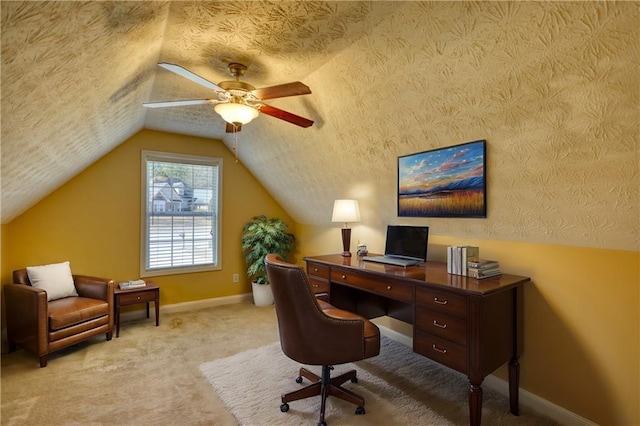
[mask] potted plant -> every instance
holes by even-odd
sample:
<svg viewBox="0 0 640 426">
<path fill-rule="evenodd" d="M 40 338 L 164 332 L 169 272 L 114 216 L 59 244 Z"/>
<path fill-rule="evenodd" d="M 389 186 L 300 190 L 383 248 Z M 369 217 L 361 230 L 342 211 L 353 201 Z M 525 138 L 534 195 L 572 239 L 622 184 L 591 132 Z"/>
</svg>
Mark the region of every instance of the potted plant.
<svg viewBox="0 0 640 426">
<path fill-rule="evenodd" d="M 242 249 L 245 254 L 248 275 L 252 280 L 254 303 L 258 306 L 267 306 L 273 304 L 273 297 L 269 283 L 264 261 L 266 256 L 271 253 L 279 254 L 285 261 L 294 244 L 295 238 L 293 234 L 286 232 L 287 224 L 279 218 L 273 218 L 269 219 L 263 215 L 253 217 L 244 227 L 242 237 Z"/>
</svg>

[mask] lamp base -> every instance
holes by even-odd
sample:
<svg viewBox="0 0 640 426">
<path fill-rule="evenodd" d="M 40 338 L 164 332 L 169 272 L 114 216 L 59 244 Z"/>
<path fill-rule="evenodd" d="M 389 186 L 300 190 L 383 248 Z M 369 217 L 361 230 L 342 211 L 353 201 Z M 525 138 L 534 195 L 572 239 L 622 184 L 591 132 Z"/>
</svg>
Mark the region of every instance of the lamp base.
<svg viewBox="0 0 640 426">
<path fill-rule="evenodd" d="M 342 235 L 343 249 L 342 256 L 345 257 L 351 257 L 352 255 L 349 250 L 350 248 L 350 243 L 351 229 L 349 228 L 342 228 L 341 231 L 342 231 Z"/>
</svg>

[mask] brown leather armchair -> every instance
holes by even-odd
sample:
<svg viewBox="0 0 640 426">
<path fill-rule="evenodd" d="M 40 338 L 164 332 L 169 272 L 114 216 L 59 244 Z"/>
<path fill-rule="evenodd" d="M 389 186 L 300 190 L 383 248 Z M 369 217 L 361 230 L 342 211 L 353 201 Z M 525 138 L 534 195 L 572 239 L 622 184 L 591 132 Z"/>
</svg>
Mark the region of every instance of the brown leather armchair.
<svg viewBox="0 0 640 426">
<path fill-rule="evenodd" d="M 301 383 L 303 377 L 311 381 L 310 385 L 282 396 L 281 411 L 286 412 L 289 408 L 289 402 L 321 394 L 321 404 L 319 426 L 325 426 L 325 413 L 326 397 L 332 395 L 357 405 L 356 414 L 364 414 L 365 401 L 361 396 L 341 386 L 347 381 L 357 382 L 356 371 L 352 370 L 337 377 L 331 378 L 330 373 L 334 365 L 357 361 L 378 355 L 380 348 L 380 333 L 378 327 L 360 315 L 335 308 L 327 302 L 317 299 L 312 292 L 305 272 L 301 267 L 283 262 L 281 258 L 274 254 L 268 254 L 265 260 L 267 272 L 273 292 L 281 345 L 284 354 L 295 361 L 304 364 L 322 366 L 321 377 L 304 368 L 300 369 L 296 382 Z"/>
<path fill-rule="evenodd" d="M 40 367 L 46 367 L 49 354 L 99 334 L 106 333 L 106 339 L 111 340 L 114 323 L 113 306 L 114 280 L 73 274 L 74 283 L 78 296 L 65 297 L 57 300 L 47 301 L 47 294 L 45 290 L 31 286 L 26 268 L 12 272 L 14 284 L 7 284 L 3 286 L 6 308 L 7 334 L 10 353 L 18 345 L 39 357 Z"/>
</svg>

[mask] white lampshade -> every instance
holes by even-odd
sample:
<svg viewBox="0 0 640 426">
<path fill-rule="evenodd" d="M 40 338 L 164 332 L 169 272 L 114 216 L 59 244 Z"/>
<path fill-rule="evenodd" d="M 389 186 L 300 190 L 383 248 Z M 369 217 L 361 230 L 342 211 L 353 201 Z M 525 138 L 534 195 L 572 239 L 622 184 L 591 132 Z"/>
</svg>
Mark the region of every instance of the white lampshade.
<svg viewBox="0 0 640 426">
<path fill-rule="evenodd" d="M 221 103 L 214 106 L 214 110 L 227 122 L 232 124 L 234 123 L 247 124 L 259 115 L 258 110 L 252 107 L 238 103 Z"/>
<path fill-rule="evenodd" d="M 332 218 L 332 222 L 341 222 L 345 223 L 345 227 L 348 222 L 360 222 L 360 215 L 359 208 L 357 200 L 343 199 L 338 199 L 340 200 L 335 200 Z"/>
</svg>

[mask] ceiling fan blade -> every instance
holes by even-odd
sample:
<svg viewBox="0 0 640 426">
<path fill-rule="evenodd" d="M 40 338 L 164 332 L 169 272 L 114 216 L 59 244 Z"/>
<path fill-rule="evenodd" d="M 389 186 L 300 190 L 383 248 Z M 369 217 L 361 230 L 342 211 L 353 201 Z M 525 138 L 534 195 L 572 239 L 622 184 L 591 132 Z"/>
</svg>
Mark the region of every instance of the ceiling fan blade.
<svg viewBox="0 0 640 426">
<path fill-rule="evenodd" d="M 261 100 L 265 100 L 270 99 L 310 94 L 312 93 L 309 87 L 300 82 L 293 82 L 284 84 L 256 89 L 250 92 Z"/>
<path fill-rule="evenodd" d="M 200 100 L 181 100 L 171 101 L 155 102 L 151 102 L 143 103 L 143 106 L 151 108 L 173 107 L 178 106 L 185 106 L 207 104 L 216 103 L 218 100 L 210 99 L 202 99 Z"/>
<path fill-rule="evenodd" d="M 288 112 L 268 105 L 263 104 L 259 107 L 259 111 L 270 116 L 281 119 L 304 128 L 310 127 L 314 122 L 311 120 Z"/>
<path fill-rule="evenodd" d="M 175 64 L 165 63 L 159 63 L 158 66 L 181 76 L 201 85 L 217 92 L 227 92 L 217 85 L 202 77 L 180 66 Z"/>
<path fill-rule="evenodd" d="M 240 124 L 234 124 L 226 122 L 226 133 L 236 133 L 241 131 L 242 125 Z"/>
</svg>

